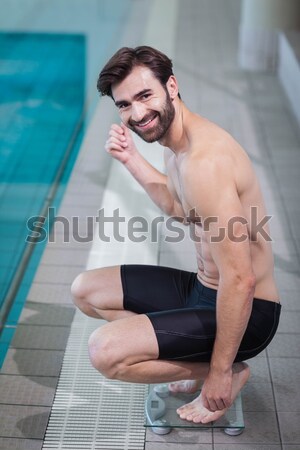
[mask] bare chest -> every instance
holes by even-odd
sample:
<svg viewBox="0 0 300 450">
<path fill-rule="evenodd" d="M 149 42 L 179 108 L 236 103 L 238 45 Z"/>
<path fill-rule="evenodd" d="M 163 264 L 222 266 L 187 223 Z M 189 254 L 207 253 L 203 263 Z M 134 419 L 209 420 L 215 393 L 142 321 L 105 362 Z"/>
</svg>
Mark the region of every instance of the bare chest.
<svg viewBox="0 0 300 450">
<path fill-rule="evenodd" d="M 201 219 L 196 213 L 195 206 L 192 205 L 187 201 L 183 187 L 179 171 L 174 163 L 170 165 L 168 174 L 170 181 L 169 189 L 171 193 L 177 202 L 180 203 L 185 214 L 185 221 L 190 223 L 197 224 L 199 229 L 201 226 Z"/>
</svg>

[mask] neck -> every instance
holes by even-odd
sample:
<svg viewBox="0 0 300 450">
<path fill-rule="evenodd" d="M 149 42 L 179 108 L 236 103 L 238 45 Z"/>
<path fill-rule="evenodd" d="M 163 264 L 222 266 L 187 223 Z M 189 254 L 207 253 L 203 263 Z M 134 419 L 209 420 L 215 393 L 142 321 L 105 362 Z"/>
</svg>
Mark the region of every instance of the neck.
<svg viewBox="0 0 300 450">
<path fill-rule="evenodd" d="M 190 112 L 179 98 L 176 98 L 174 101 L 175 115 L 172 123 L 168 131 L 165 135 L 159 142 L 162 145 L 169 148 L 176 154 L 182 153 L 186 151 L 188 147 L 188 141 L 189 141 L 186 124 L 187 117 L 190 113 Z"/>
</svg>

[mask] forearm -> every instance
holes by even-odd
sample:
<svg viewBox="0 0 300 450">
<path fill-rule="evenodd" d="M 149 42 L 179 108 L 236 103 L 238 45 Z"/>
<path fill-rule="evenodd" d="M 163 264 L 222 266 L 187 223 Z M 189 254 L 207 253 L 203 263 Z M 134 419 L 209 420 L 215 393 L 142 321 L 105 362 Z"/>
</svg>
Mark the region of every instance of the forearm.
<svg viewBox="0 0 300 450">
<path fill-rule="evenodd" d="M 217 303 L 217 330 L 211 362 L 211 369 L 216 371 L 225 372 L 231 370 L 232 366 L 240 345 L 242 339 L 247 327 L 252 308 L 252 303 L 254 291 L 254 284 L 253 279 L 239 285 L 237 284 L 235 278 L 230 281 L 232 282 L 220 283 L 218 292 Z"/>
<path fill-rule="evenodd" d="M 137 152 L 124 164 L 127 169 L 144 189 L 152 200 L 162 211 L 168 215 L 172 215 L 175 213 L 174 208 L 174 200 L 167 187 L 167 177 L 155 168 Z"/>
</svg>

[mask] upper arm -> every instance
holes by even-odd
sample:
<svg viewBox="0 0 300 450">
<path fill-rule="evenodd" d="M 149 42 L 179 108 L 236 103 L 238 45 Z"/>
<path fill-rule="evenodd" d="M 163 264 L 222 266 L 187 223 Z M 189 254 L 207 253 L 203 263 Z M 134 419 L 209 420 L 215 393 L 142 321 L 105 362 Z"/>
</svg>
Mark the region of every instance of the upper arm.
<svg viewBox="0 0 300 450">
<path fill-rule="evenodd" d="M 220 274 L 220 283 L 223 277 L 230 276 L 241 278 L 253 275 L 251 261 L 248 229 L 248 225 L 238 193 L 233 172 L 230 156 L 224 155 L 202 159 L 198 159 L 187 165 L 184 178 L 184 190 L 186 198 L 190 206 L 195 209 L 202 222 L 202 228 L 210 249 L 211 254 Z"/>
</svg>

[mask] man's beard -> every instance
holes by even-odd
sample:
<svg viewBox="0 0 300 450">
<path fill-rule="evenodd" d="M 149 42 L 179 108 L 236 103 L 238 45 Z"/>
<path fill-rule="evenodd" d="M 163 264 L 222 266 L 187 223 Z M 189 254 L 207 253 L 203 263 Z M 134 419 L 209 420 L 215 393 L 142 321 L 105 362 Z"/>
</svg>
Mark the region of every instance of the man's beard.
<svg viewBox="0 0 300 450">
<path fill-rule="evenodd" d="M 133 131 L 146 142 L 150 143 L 161 140 L 167 132 L 174 118 L 175 114 L 175 109 L 172 102 L 170 97 L 168 91 L 166 91 L 166 98 L 165 102 L 161 111 L 153 111 L 143 118 L 141 122 L 145 122 L 151 119 L 155 116 L 157 116 L 158 124 L 152 128 L 144 130 L 137 127 L 135 122 L 129 120 L 128 124 L 129 128 Z"/>
</svg>

